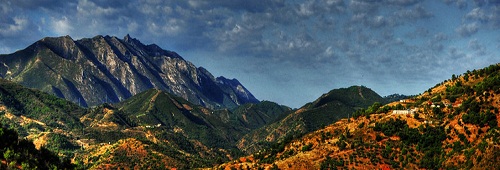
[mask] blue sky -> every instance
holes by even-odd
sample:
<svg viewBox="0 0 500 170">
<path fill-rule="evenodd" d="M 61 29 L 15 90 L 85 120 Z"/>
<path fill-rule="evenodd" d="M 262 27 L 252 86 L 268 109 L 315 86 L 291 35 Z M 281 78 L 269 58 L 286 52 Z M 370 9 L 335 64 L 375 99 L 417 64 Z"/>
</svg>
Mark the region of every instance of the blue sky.
<svg viewBox="0 0 500 170">
<path fill-rule="evenodd" d="M 79 0 L 75 1 L 57 0 L 0 0 L 0 53 L 10 53 L 23 48 L 44 37 L 69 35 L 75 39 L 105 35 L 124 37 L 127 33 L 147 44 L 154 43 L 165 49 L 175 51 L 196 65 L 207 68 L 213 75 L 239 79 L 258 99 L 273 101 L 293 107 L 300 107 L 332 89 L 354 85 L 365 85 L 383 96 L 395 93 L 406 94 L 418 94 L 455 74 L 461 74 L 468 70 L 478 69 L 500 61 L 500 0 L 309 0 L 275 0 L 259 1 L 237 0 L 137 0 L 133 1 L 111 0 Z"/>
</svg>

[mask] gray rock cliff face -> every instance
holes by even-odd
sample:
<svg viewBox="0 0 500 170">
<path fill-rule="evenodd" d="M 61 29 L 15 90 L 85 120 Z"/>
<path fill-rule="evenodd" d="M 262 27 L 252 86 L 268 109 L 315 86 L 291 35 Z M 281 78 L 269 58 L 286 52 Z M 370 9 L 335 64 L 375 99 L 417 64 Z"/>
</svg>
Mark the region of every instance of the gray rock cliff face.
<svg viewBox="0 0 500 170">
<path fill-rule="evenodd" d="M 93 106 L 103 103 L 119 102 L 143 91 L 154 88 L 166 91 L 179 96 L 193 103 L 212 108 L 232 108 L 242 104 L 259 102 L 254 96 L 235 79 L 229 80 L 222 77 L 216 78 L 203 68 L 198 68 L 190 62 L 185 60 L 175 52 L 164 50 L 154 44 L 146 45 L 128 35 L 121 39 L 116 37 L 104 36 L 74 40 L 68 36 L 43 38 L 25 49 L 10 54 L 0 55 L 0 76 L 31 88 L 36 88 L 70 100 L 83 106 Z"/>
</svg>

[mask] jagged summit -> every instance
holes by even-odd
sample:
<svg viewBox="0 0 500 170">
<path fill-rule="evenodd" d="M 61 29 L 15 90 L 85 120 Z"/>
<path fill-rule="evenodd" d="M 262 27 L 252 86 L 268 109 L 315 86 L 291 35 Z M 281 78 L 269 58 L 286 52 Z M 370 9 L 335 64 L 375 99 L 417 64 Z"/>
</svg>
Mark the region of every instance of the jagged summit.
<svg viewBox="0 0 500 170">
<path fill-rule="evenodd" d="M 130 40 L 132 40 L 131 36 L 128 34 L 124 37 L 124 41 L 126 42 L 130 42 Z"/>
<path fill-rule="evenodd" d="M 0 55 L 0 76 L 21 84 L 28 87 L 40 89 L 85 106 L 93 106 L 107 102 L 118 102 L 151 88 L 157 88 L 177 95 L 195 104 L 199 104 L 211 108 L 223 107 L 230 108 L 249 102 L 259 102 L 250 92 L 239 83 L 223 84 L 216 80 L 207 70 L 198 68 L 175 52 L 162 49 L 156 44 L 145 45 L 128 34 L 123 39 L 106 35 L 98 35 L 92 38 L 84 38 L 75 41 L 69 36 L 43 38 L 25 49 L 12 54 Z"/>
</svg>

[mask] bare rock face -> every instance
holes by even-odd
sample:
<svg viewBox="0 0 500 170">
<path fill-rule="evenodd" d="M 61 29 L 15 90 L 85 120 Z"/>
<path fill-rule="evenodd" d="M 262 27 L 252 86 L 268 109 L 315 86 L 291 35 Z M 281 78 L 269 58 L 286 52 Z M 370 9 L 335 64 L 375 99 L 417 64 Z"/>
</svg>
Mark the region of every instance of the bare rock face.
<svg viewBox="0 0 500 170">
<path fill-rule="evenodd" d="M 190 62 L 185 60 L 175 52 L 164 50 L 154 44 L 146 45 L 128 35 L 121 39 L 116 37 L 104 36 L 74 40 L 70 36 L 44 38 L 24 49 L 11 54 L 0 55 L 0 76 L 28 87 L 40 89 L 77 103 L 82 106 L 93 106 L 103 103 L 112 103 L 121 101 L 146 90 L 154 88 L 166 91 L 182 97 L 190 102 L 210 108 L 233 108 L 242 104 L 259 102 L 244 86 L 235 79 L 231 80 L 222 77 L 216 78 L 204 68 L 198 68 Z"/>
</svg>

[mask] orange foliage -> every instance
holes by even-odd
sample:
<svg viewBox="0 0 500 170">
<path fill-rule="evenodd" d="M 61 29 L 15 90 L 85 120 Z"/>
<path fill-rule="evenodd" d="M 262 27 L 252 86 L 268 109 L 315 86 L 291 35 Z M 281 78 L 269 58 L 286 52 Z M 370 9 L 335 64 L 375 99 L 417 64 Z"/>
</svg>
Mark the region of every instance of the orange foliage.
<svg viewBox="0 0 500 170">
<path fill-rule="evenodd" d="M 389 165 L 385 164 L 381 164 L 383 165 L 380 165 L 380 168 L 383 170 L 390 170 L 391 169 Z"/>
</svg>

